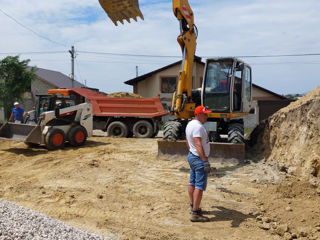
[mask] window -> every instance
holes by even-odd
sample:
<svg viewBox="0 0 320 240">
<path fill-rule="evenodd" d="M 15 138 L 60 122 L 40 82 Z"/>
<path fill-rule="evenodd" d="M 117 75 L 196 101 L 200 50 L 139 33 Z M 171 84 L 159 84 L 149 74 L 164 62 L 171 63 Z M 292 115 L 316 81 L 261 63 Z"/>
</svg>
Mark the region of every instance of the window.
<svg viewBox="0 0 320 240">
<path fill-rule="evenodd" d="M 161 92 L 164 93 L 173 93 L 176 89 L 176 77 L 162 77 L 161 80 Z"/>
</svg>

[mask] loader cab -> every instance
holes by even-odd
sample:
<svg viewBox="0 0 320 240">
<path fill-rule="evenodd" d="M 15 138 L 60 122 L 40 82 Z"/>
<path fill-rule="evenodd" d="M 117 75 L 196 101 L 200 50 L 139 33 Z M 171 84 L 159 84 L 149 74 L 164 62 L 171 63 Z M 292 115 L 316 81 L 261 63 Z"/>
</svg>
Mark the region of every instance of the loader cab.
<svg viewBox="0 0 320 240">
<path fill-rule="evenodd" d="M 205 69 L 205 76 L 202 91 L 202 105 L 206 106 L 214 112 L 228 113 L 237 112 L 245 112 L 249 110 L 251 99 L 251 67 L 240 60 L 235 58 L 218 58 L 214 59 L 207 59 Z"/>
</svg>

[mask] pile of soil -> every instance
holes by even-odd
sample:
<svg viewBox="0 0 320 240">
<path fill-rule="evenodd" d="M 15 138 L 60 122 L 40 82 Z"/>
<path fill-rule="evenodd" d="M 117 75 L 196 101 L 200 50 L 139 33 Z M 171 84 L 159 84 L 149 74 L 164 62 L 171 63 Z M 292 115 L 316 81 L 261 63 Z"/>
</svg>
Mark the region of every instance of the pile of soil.
<svg viewBox="0 0 320 240">
<path fill-rule="evenodd" d="M 108 97 L 126 98 L 141 98 L 143 97 L 137 94 L 126 92 L 116 92 L 114 93 L 108 94 Z"/>
<path fill-rule="evenodd" d="M 250 157 L 254 156 L 260 158 L 264 158 L 266 162 L 275 162 L 282 170 L 291 174 L 315 180 L 319 183 L 320 173 L 320 86 L 300 99 L 281 109 L 266 120 L 262 122 L 254 129 L 249 138 L 250 145 L 249 150 Z"/>
</svg>

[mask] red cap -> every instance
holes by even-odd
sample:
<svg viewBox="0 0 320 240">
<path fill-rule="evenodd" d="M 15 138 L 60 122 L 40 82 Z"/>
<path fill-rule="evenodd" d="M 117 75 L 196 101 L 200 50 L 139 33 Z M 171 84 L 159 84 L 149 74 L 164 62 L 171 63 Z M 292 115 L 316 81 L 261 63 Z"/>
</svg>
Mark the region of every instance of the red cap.
<svg viewBox="0 0 320 240">
<path fill-rule="evenodd" d="M 207 109 L 207 108 L 203 106 L 200 106 L 196 107 L 194 114 L 197 115 L 201 113 L 205 113 L 206 114 L 213 112 L 212 111 Z"/>
</svg>

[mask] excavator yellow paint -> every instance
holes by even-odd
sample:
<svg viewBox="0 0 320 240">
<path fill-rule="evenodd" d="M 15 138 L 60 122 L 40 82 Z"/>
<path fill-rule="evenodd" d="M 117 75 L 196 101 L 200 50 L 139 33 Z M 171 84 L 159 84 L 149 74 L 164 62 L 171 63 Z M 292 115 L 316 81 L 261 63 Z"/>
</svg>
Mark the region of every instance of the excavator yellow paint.
<svg viewBox="0 0 320 240">
<path fill-rule="evenodd" d="M 136 22 L 138 15 L 141 19 L 145 19 L 144 18 L 140 10 L 138 0 L 99 0 L 100 4 L 114 24 L 117 26 L 118 21 L 122 23 L 123 24 L 124 19 L 130 23 L 130 18 L 134 19 Z"/>
</svg>

